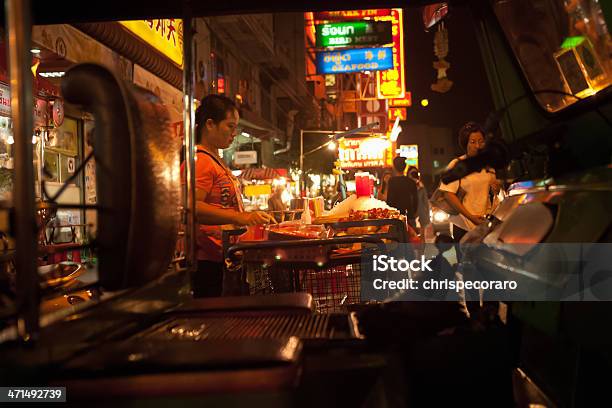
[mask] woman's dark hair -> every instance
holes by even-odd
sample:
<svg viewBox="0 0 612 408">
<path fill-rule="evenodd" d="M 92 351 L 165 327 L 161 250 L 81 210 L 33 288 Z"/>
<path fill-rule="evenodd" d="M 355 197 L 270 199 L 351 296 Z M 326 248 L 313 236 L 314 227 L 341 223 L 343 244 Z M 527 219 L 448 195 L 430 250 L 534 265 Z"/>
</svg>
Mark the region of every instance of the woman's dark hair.
<svg viewBox="0 0 612 408">
<path fill-rule="evenodd" d="M 407 173 L 408 175 L 413 177 L 417 179 L 419 178 L 419 171 L 417 167 L 415 166 L 409 166 Z"/>
<path fill-rule="evenodd" d="M 234 102 L 230 99 L 222 95 L 211 94 L 203 98 L 200 105 L 195 112 L 195 120 L 196 136 L 199 140 L 200 134 L 200 129 L 202 129 L 207 120 L 210 119 L 216 124 L 227 118 L 227 113 L 238 109 Z"/>
<path fill-rule="evenodd" d="M 471 121 L 464 124 L 459 131 L 458 140 L 458 144 L 465 153 L 467 150 L 467 146 L 469 139 L 470 134 L 477 132 L 481 132 L 484 137 L 485 133 L 484 128 L 479 124 L 475 122 Z"/>
</svg>

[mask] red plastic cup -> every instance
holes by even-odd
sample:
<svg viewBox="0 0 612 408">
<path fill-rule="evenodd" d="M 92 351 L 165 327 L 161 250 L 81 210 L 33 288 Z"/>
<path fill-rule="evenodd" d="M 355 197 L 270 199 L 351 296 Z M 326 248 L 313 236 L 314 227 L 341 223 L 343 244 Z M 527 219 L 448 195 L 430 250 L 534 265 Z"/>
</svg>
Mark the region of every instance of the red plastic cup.
<svg viewBox="0 0 612 408">
<path fill-rule="evenodd" d="M 369 176 L 365 173 L 356 173 L 355 175 L 356 193 L 358 197 L 367 196 L 369 196 Z"/>
</svg>

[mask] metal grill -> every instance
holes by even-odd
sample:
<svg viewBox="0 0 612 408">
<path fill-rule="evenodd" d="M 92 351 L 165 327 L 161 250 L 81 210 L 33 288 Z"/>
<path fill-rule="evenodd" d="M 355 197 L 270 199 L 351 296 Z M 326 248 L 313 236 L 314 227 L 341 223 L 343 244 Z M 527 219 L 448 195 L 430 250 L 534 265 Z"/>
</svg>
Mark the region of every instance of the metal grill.
<svg viewBox="0 0 612 408">
<path fill-rule="evenodd" d="M 254 316 L 213 317 L 175 318 L 137 336 L 149 339 L 166 340 L 191 340 L 196 341 L 214 339 L 276 338 L 285 338 L 289 336 L 296 336 L 302 339 L 329 339 L 335 336 L 337 331 L 330 314 L 317 314 L 313 315 L 288 315 Z"/>
<path fill-rule="evenodd" d="M 295 268 L 284 265 L 265 267 L 250 263 L 245 265 L 247 273 L 247 281 L 252 295 L 259 294 L 302 292 L 310 293 L 313 297 L 317 310 L 322 313 L 339 312 L 346 311 L 346 305 L 360 303 L 361 287 L 361 267 L 360 263 L 341 265 L 320 269 L 312 269 Z"/>
</svg>

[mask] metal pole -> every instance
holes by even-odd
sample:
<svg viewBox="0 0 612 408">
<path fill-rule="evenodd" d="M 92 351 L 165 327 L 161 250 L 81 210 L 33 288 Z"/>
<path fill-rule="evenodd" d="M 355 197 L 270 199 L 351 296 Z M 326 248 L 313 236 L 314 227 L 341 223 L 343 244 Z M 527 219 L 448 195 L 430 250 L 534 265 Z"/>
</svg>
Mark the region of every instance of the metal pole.
<svg viewBox="0 0 612 408">
<path fill-rule="evenodd" d="M 36 267 L 36 251 L 37 247 L 34 190 L 33 149 L 31 141 L 33 132 L 33 102 L 31 60 L 31 27 L 30 0 L 5 0 L 6 22 L 8 38 L 11 99 L 11 112 L 13 121 L 15 162 L 14 169 L 15 180 L 14 187 L 14 202 L 16 229 L 17 306 L 18 314 L 18 333 L 23 341 L 34 341 L 38 338 L 39 326 L 39 285 Z"/>
<path fill-rule="evenodd" d="M 304 190 L 303 186 L 304 182 L 303 167 L 303 162 L 304 158 L 303 153 L 304 146 L 303 145 L 303 133 L 304 133 L 303 129 L 300 129 L 300 167 L 299 182 L 300 196 L 301 198 Z"/>
<path fill-rule="evenodd" d="M 189 274 L 194 274 L 197 266 L 195 258 L 195 244 L 196 224 L 195 211 L 196 205 L 195 182 L 195 143 L 194 126 L 195 114 L 193 109 L 194 95 L 194 70 L 193 63 L 194 45 L 193 41 L 194 33 L 193 21 L 190 9 L 186 9 L 184 13 L 183 62 L 184 119 L 185 168 L 186 176 L 186 182 L 184 188 L 185 230 L 186 256 L 186 264 Z"/>
</svg>

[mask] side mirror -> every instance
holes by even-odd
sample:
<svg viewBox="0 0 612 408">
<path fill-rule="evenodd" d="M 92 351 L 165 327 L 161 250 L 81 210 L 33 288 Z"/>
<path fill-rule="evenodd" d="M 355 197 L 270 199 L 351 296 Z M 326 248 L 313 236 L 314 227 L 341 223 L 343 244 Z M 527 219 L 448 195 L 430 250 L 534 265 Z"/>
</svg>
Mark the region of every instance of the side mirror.
<svg viewBox="0 0 612 408">
<path fill-rule="evenodd" d="M 448 17 L 449 6 L 445 1 L 441 3 L 436 3 L 429 5 L 423 7 L 422 12 L 422 17 L 425 31 L 429 31 L 439 23 Z"/>
</svg>

